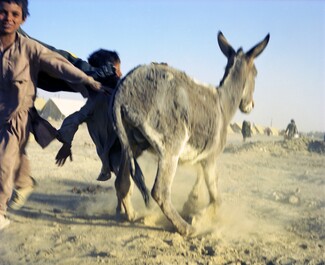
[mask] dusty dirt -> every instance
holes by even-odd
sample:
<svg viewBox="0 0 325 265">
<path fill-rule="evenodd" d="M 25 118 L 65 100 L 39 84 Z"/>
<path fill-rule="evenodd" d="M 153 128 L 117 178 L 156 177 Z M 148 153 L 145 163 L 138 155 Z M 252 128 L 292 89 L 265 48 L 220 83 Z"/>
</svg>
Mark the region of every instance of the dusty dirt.
<svg viewBox="0 0 325 265">
<path fill-rule="evenodd" d="M 114 185 L 114 177 L 109 181 L 102 183 L 95 181 L 100 169 L 100 163 L 85 127 L 81 126 L 73 145 L 73 162 L 68 161 L 64 167 L 59 168 L 54 165 L 54 157 L 61 144 L 54 142 L 44 151 L 31 140 L 28 150 L 32 166 L 32 175 L 38 182 L 38 186 L 24 207 L 19 211 L 9 211 L 10 227 L 0 232 L 0 265 L 41 264 L 79 265 L 88 264 L 264 264 L 325 264 L 325 192 L 325 166 L 324 143 L 304 138 L 296 139 L 290 142 L 284 142 L 281 137 L 254 136 L 244 144 L 239 134 L 230 134 L 226 149 L 217 162 L 219 166 L 219 185 L 222 198 L 222 204 L 216 216 L 207 216 L 200 228 L 201 234 L 193 238 L 184 238 L 177 234 L 156 206 L 146 210 L 139 192 L 135 190 L 132 200 L 139 217 L 133 224 L 122 219 L 118 220 L 115 215 L 116 199 Z M 178 170 L 173 187 L 173 202 L 180 212 L 195 181 L 195 168 L 183 166 Z M 155 158 L 146 153 L 140 160 L 140 164 L 145 174 L 148 186 L 151 186 L 156 169 Z M 207 202 L 206 190 L 202 189 L 202 197 L 199 204 L 202 208 Z"/>
</svg>

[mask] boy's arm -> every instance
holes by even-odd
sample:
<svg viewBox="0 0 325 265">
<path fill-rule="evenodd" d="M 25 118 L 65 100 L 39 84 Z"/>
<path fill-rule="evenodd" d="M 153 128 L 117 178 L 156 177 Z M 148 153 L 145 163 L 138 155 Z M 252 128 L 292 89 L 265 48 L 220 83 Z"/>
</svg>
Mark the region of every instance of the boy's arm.
<svg viewBox="0 0 325 265">
<path fill-rule="evenodd" d="M 93 95 L 89 98 L 87 100 L 85 104 L 79 111 L 75 112 L 64 119 L 60 129 L 58 130 L 58 134 L 57 139 L 63 143 L 55 158 L 57 166 L 63 166 L 66 160 L 70 155 L 70 159 L 72 162 L 72 153 L 71 149 L 72 143 L 74 136 L 78 129 L 79 125 L 87 120 L 93 113 L 98 101 L 95 99 L 104 96 L 96 93 L 96 95 Z"/>
</svg>

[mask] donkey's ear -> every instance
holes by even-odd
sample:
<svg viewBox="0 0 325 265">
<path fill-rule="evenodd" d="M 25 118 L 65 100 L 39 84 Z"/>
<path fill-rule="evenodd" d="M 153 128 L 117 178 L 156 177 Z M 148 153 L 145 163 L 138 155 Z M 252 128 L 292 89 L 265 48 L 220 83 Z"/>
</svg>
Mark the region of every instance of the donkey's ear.
<svg viewBox="0 0 325 265">
<path fill-rule="evenodd" d="M 236 53 L 234 49 L 232 47 L 228 42 L 224 36 L 221 31 L 219 31 L 218 36 L 218 43 L 221 50 L 224 55 L 228 58 L 229 58 Z"/>
<path fill-rule="evenodd" d="M 265 48 L 266 47 L 268 43 L 270 38 L 270 34 L 269 34 L 264 38 L 265 39 L 256 45 L 245 54 L 251 59 L 253 59 L 255 58 L 262 53 Z"/>
</svg>

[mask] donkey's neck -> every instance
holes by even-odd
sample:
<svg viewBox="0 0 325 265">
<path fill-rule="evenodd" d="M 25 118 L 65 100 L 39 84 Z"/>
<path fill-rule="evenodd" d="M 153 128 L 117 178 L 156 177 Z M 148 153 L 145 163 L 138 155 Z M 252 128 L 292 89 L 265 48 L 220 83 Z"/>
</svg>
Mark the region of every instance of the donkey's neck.
<svg viewBox="0 0 325 265">
<path fill-rule="evenodd" d="M 224 120 L 228 125 L 239 107 L 243 92 L 244 86 L 246 79 L 245 73 L 246 71 L 246 63 L 236 57 L 233 64 L 229 69 L 226 70 L 227 75 L 223 79 L 219 88 L 218 88 L 220 99 L 220 105 L 223 112 Z"/>
</svg>

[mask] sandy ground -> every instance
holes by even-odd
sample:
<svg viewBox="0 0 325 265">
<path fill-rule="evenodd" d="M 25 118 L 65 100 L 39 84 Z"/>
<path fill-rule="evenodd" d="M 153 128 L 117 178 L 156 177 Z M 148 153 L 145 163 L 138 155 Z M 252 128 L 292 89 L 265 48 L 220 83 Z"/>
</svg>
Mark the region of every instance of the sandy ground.
<svg viewBox="0 0 325 265">
<path fill-rule="evenodd" d="M 102 183 L 95 181 L 100 169 L 100 163 L 85 127 L 81 127 L 76 137 L 73 148 L 74 162 L 69 162 L 62 168 L 55 167 L 54 157 L 61 144 L 55 142 L 43 151 L 33 140 L 29 145 L 28 152 L 32 166 L 32 174 L 38 182 L 38 186 L 24 207 L 19 211 L 9 211 L 10 227 L 0 232 L 0 265 L 41 264 L 79 265 L 86 264 L 248 264 L 325 264 L 325 211 L 325 155 L 317 152 L 318 145 L 311 145 L 309 140 L 298 139 L 290 143 L 283 142 L 281 137 L 254 136 L 246 143 L 242 143 L 241 135 L 231 134 L 225 152 L 218 158 L 219 170 L 219 185 L 222 198 L 222 204 L 217 215 L 213 218 L 208 215 L 201 227 L 202 234 L 194 238 L 184 238 L 175 232 L 158 207 L 146 209 L 139 192 L 135 189 L 132 201 L 139 214 L 135 223 L 115 219 L 116 198 L 114 187 L 114 177 L 109 181 Z M 173 203 L 180 212 L 195 181 L 195 168 L 182 166 L 178 170 L 173 187 Z M 156 168 L 155 158 L 146 153 L 139 161 L 144 172 L 148 186 L 151 187 Z M 203 188 L 200 203 L 202 207 L 207 203 L 207 192 Z M 308 152 L 308 145 L 314 148 Z"/>
</svg>

